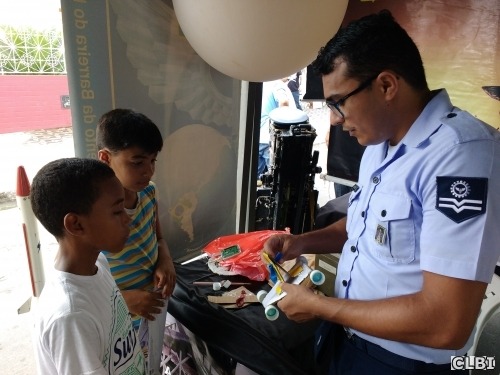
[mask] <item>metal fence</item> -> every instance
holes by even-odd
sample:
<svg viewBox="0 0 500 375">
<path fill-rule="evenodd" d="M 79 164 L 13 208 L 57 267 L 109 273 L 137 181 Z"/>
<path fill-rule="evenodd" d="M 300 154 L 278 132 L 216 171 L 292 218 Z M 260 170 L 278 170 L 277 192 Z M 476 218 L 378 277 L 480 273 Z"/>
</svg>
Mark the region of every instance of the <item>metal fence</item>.
<svg viewBox="0 0 500 375">
<path fill-rule="evenodd" d="M 66 74 L 66 69 L 64 57 L 64 48 L 62 32 L 55 30 L 40 30 L 32 28 L 17 28 L 10 26 L 4 26 L 0 25 L 0 75 L 14 74 L 41 75 L 48 74 L 52 75 L 57 74 Z"/>
</svg>

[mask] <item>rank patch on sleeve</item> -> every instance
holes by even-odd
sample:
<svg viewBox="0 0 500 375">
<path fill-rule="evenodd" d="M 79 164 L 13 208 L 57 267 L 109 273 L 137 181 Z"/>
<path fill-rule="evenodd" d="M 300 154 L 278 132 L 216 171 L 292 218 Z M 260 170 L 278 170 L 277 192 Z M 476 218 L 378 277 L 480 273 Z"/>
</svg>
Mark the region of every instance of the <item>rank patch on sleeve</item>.
<svg viewBox="0 0 500 375">
<path fill-rule="evenodd" d="M 437 178 L 437 189 L 436 208 L 454 222 L 459 223 L 484 213 L 487 201 L 487 192 L 488 178 L 454 177 L 443 177 L 441 176 Z"/>
</svg>

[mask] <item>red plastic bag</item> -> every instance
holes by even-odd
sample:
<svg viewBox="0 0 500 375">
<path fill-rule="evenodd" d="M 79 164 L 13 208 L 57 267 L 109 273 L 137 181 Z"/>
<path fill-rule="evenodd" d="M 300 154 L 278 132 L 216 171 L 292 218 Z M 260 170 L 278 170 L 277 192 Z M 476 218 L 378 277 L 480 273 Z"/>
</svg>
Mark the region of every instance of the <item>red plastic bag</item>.
<svg viewBox="0 0 500 375">
<path fill-rule="evenodd" d="M 251 232 L 231 235 L 219 237 L 212 241 L 202 250 L 209 255 L 208 267 L 215 273 L 223 275 L 242 275 L 257 281 L 263 281 L 269 278 L 269 272 L 261 257 L 261 253 L 265 242 L 268 238 L 275 234 L 289 233 L 289 231 L 277 230 L 263 230 Z"/>
</svg>

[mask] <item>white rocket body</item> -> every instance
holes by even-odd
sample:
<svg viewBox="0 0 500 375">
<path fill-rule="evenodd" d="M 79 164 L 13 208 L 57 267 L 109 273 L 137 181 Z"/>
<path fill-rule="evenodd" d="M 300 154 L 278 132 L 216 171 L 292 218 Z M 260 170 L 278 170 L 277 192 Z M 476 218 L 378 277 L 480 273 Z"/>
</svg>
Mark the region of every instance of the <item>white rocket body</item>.
<svg viewBox="0 0 500 375">
<path fill-rule="evenodd" d="M 28 262 L 32 288 L 33 297 L 39 297 L 45 283 L 45 278 L 42 254 L 41 253 L 41 245 L 38 230 L 38 223 L 32 209 L 30 198 L 30 184 L 23 166 L 18 166 L 16 197 L 17 206 L 21 213 L 22 225 L 26 249 L 27 258 Z"/>
</svg>

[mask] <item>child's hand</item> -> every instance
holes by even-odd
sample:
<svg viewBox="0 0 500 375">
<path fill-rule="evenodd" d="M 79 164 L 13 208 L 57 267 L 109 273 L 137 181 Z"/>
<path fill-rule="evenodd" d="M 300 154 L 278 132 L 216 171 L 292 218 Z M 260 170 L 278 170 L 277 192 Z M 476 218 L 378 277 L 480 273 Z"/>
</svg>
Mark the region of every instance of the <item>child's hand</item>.
<svg viewBox="0 0 500 375">
<path fill-rule="evenodd" d="M 157 314 L 161 312 L 161 308 L 164 306 L 165 302 L 160 292 L 152 292 L 136 289 L 134 290 L 122 290 L 121 292 L 129 309 L 130 313 L 134 314 L 139 315 L 149 320 L 155 320 L 154 314 Z"/>
<path fill-rule="evenodd" d="M 172 259 L 168 256 L 158 260 L 158 263 L 154 273 L 154 278 L 155 286 L 161 294 L 164 299 L 171 295 L 174 289 L 176 280 L 176 274 Z"/>
</svg>

